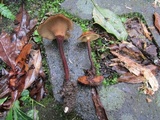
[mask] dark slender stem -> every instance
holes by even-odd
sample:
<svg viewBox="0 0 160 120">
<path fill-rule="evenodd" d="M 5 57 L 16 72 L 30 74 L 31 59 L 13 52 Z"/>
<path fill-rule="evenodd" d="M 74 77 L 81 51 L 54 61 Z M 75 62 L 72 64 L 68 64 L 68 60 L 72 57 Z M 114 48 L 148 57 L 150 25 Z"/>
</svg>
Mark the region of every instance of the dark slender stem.
<svg viewBox="0 0 160 120">
<path fill-rule="evenodd" d="M 95 73 L 95 69 L 93 61 L 92 62 L 91 51 L 90 40 L 88 40 L 87 43 L 88 50 L 88 54 L 91 65 L 91 70 L 93 73 L 94 75 Z"/>
<path fill-rule="evenodd" d="M 62 36 L 56 36 L 57 41 L 59 49 L 60 54 L 62 61 L 64 69 L 65 76 L 65 80 L 68 81 L 69 81 L 70 76 L 69 75 L 69 70 L 68 66 L 64 52 L 63 47 L 64 37 Z"/>
</svg>

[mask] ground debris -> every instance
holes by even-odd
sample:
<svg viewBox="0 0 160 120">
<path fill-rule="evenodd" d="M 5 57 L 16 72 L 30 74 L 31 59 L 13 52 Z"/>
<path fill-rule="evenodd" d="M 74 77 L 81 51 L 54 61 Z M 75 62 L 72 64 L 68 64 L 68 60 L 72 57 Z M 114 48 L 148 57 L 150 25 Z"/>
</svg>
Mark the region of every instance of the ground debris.
<svg viewBox="0 0 160 120">
<path fill-rule="evenodd" d="M 96 111 L 97 117 L 98 115 L 99 120 L 108 120 L 107 115 L 103 106 L 101 103 L 97 90 L 94 86 L 92 89 L 92 99 L 94 103 Z"/>
<path fill-rule="evenodd" d="M 135 17 L 136 18 L 130 18 L 126 21 L 125 25 L 129 36 L 127 40 L 128 41 L 123 41 L 115 43 L 109 45 L 110 53 L 101 53 L 97 51 L 99 55 L 103 54 L 103 60 L 99 60 L 101 61 L 102 73 L 106 75 L 105 71 L 110 71 L 109 75 L 110 74 L 114 72 L 118 73 L 119 77 L 118 80 L 119 82 L 134 83 L 143 83 L 142 87 L 138 88 L 144 92 L 146 94 L 152 95 L 158 90 L 159 86 L 157 78 L 156 78 L 158 74 L 157 73 L 158 70 L 160 65 L 160 62 L 158 57 L 157 48 L 152 39 L 152 36 L 150 32 L 146 26 L 139 18 Z M 107 44 L 106 42 L 111 41 L 108 37 L 104 32 L 101 36 L 106 38 L 104 43 Z M 103 67 L 106 66 L 105 68 Z"/>
<path fill-rule="evenodd" d="M 143 82 L 147 82 L 149 84 L 148 87 L 151 86 L 151 90 L 153 90 L 153 93 L 158 90 L 159 86 L 158 82 L 156 78 L 153 74 L 150 69 L 146 68 L 147 67 L 140 65 L 142 64 L 139 64 L 132 60 L 127 57 L 123 56 L 116 52 L 112 51 L 110 52 L 117 57 L 118 57 L 118 60 L 122 63 L 121 65 L 129 70 L 131 74 L 132 73 L 135 74 L 137 76 L 141 76 L 141 75 L 145 78 Z"/>
<path fill-rule="evenodd" d="M 154 24 L 155 26 L 158 30 L 160 33 L 160 16 L 156 11 L 154 14 L 155 21 L 154 19 Z"/>
<path fill-rule="evenodd" d="M 139 20 L 141 19 L 135 18 L 130 18 L 132 19 L 128 19 L 126 23 L 126 28 L 129 34 L 129 42 L 130 42 L 138 48 L 144 55 L 147 58 L 152 61 L 152 63 L 157 65 L 159 66 L 160 64 L 158 56 L 157 58 L 158 53 L 157 52 L 157 48 L 155 44 L 151 40 L 147 39 L 148 37 L 147 38 L 145 34 L 144 36 L 144 24 L 141 24 L 143 23 Z"/>
<path fill-rule="evenodd" d="M 19 10 L 19 13 L 17 14 L 15 23 L 16 27 L 15 26 L 14 30 L 10 36 L 8 33 L 4 32 L 0 35 L 0 47 L 1 45 L 0 52 L 0 58 L 8 65 L 6 69 L 5 68 L 4 73 L 0 79 L 0 99 L 8 98 L 0 105 L 0 112 L 4 112 L 9 110 L 13 105 L 13 103 L 21 97 L 21 93 L 25 90 L 30 88 L 32 97 L 38 100 L 42 99 L 45 93 L 44 82 L 44 76 L 41 76 L 42 70 L 42 58 L 39 49 L 33 49 L 34 43 L 30 42 L 31 36 L 33 34 L 35 26 L 37 22 L 37 20 L 33 19 L 31 20 L 27 12 L 24 7 L 24 5 L 22 5 Z M 34 88 L 37 87 L 37 89 Z"/>
<path fill-rule="evenodd" d="M 63 98 L 64 103 L 63 108 L 64 106 L 64 112 L 67 113 L 71 112 L 73 109 L 74 111 L 74 109 L 76 102 L 77 84 L 75 82 L 69 81 L 64 81 L 63 86 L 61 93 Z"/>
</svg>

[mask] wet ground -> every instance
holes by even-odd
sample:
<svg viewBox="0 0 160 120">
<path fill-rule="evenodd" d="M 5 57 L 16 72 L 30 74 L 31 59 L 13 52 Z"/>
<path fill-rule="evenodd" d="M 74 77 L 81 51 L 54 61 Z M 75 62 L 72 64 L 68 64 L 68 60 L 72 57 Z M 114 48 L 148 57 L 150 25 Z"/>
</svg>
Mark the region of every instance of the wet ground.
<svg viewBox="0 0 160 120">
<path fill-rule="evenodd" d="M 159 104 L 159 91 L 155 93 L 155 95 L 151 97 L 152 102 L 148 103 L 146 100 L 146 95 L 139 93 L 138 88 L 141 84 L 136 84 L 116 83 L 118 84 L 105 87 L 103 85 L 98 87 L 98 92 L 100 96 L 101 101 L 106 111 L 107 117 L 108 115 L 109 120 L 158 120 L 160 116 L 159 113 L 160 109 Z M 77 38 L 79 37 L 82 32 L 78 25 L 74 25 L 74 29 L 71 34 L 71 38 L 64 45 L 66 54 L 70 68 L 71 77 L 73 81 L 76 81 L 78 77 L 84 74 L 82 69 L 88 69 L 90 67 L 87 55 L 86 46 L 78 42 Z M 129 13 L 137 12 L 143 16 L 147 23 L 148 27 L 153 27 L 153 14 L 155 11 L 160 12 L 160 8 L 154 8 L 152 4 L 155 1 L 147 1 L 123 0 L 119 1 L 115 0 L 110 1 L 100 0 L 94 0 L 100 6 L 111 10 L 120 15 L 124 14 Z M 59 92 L 61 88 L 63 80 L 63 74 L 62 70 L 61 61 L 51 60 L 53 56 L 59 59 L 59 57 L 57 49 L 57 45 L 53 42 L 51 48 L 51 43 L 49 43 L 44 40 L 44 45 L 46 46 L 46 50 L 51 71 L 51 75 L 54 77 L 51 79 L 53 86 L 53 90 L 55 98 L 59 101 L 61 101 Z M 95 109 L 91 97 L 91 88 L 83 86 L 78 84 L 78 88 L 79 88 L 78 92 L 76 105 L 75 110 L 84 120 L 96 120 L 98 119 L 95 113 Z M 85 0 L 76 0 L 78 1 L 70 0 L 65 0 L 65 2 L 61 5 L 64 9 L 73 14 L 83 19 L 92 19 L 92 13 L 93 5 L 91 1 Z M 151 29 L 151 32 L 158 46 L 160 45 L 159 35 L 156 29 Z M 50 49 L 54 50 L 52 53 Z"/>
<path fill-rule="evenodd" d="M 102 85 L 97 88 L 102 104 L 104 107 L 109 120 L 159 120 L 160 116 L 159 114 L 160 110 L 160 90 L 150 97 L 153 101 L 149 103 L 145 100 L 147 96 L 139 92 L 137 88 L 141 86 L 141 84 L 136 84 L 116 83 L 118 84 L 107 86 Z M 87 47 L 84 43 L 80 43 L 77 38 L 82 34 L 82 30 L 81 30 L 80 26 L 74 23 L 74 28 L 68 41 L 65 41 L 64 46 L 65 53 L 69 66 L 71 77 L 71 81 L 76 82 L 79 76 L 84 76 L 84 69 L 89 69 L 90 67 L 87 51 Z M 129 13 L 137 12 L 143 16 L 146 21 L 148 26 L 153 28 L 153 13 L 156 11 L 160 13 L 160 8 L 154 8 L 152 4 L 155 1 L 151 0 L 120 0 L 122 1 L 114 0 L 94 0 L 98 5 L 102 7 L 107 8 L 120 15 L 124 14 Z M 62 65 L 57 46 L 56 41 L 49 41 L 44 38 L 43 42 L 45 49 L 50 72 L 52 88 L 55 100 L 59 102 L 59 103 L 63 103 L 61 94 L 59 93 L 61 92 L 64 79 L 63 67 Z M 95 110 L 91 95 L 91 87 L 83 86 L 85 85 L 78 84 L 78 93 L 77 93 L 75 110 L 76 112 L 75 119 L 79 118 L 76 116 L 80 116 L 83 120 L 98 120 Z M 87 19 L 92 20 L 92 15 L 93 5 L 91 1 L 87 0 L 65 0 L 61 5 L 65 10 L 83 19 Z M 47 110 L 43 109 L 40 113 L 46 115 L 43 115 L 43 119 L 53 120 L 54 119 L 63 119 L 63 117 L 54 117 L 54 115 L 61 116 L 61 114 L 51 114 L 56 111 L 52 109 L 56 106 L 50 106 L 50 104 Z M 160 39 L 159 34 L 155 28 L 150 30 L 158 46 L 160 46 Z M 105 61 L 101 61 L 101 65 L 102 72 L 105 68 Z M 109 76 L 107 72 L 102 73 L 105 77 Z M 68 119 L 73 119 L 71 118 L 65 118 Z M 52 105 L 55 103 L 50 103 Z"/>
</svg>

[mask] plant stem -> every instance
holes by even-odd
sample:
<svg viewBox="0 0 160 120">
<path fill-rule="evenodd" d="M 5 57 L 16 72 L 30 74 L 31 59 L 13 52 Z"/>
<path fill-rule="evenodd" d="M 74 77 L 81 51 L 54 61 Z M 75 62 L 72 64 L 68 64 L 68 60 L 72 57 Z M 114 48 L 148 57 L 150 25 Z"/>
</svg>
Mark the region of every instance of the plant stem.
<svg viewBox="0 0 160 120">
<path fill-rule="evenodd" d="M 70 78 L 69 74 L 69 70 L 68 66 L 65 55 L 64 54 L 63 46 L 64 38 L 63 36 L 56 36 L 57 41 L 60 54 L 62 61 L 64 69 L 65 77 L 65 81 L 69 81 L 69 76 Z"/>
<path fill-rule="evenodd" d="M 87 43 L 88 50 L 88 54 L 91 65 L 91 70 L 94 75 L 95 73 L 95 69 L 94 64 L 92 60 L 91 51 L 90 40 L 88 40 Z"/>
</svg>

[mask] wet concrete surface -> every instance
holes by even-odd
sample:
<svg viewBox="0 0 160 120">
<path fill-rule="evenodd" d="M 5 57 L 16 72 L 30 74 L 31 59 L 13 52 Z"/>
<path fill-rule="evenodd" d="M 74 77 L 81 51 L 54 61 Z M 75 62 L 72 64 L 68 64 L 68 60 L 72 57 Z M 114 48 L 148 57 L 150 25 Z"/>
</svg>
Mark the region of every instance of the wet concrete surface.
<svg viewBox="0 0 160 120">
<path fill-rule="evenodd" d="M 90 67 L 89 60 L 86 47 L 87 47 L 84 43 L 80 43 L 77 39 L 82 33 L 81 27 L 75 24 L 74 23 L 74 28 L 72 32 L 71 33 L 71 37 L 67 40 L 69 41 L 65 41 L 64 45 L 64 49 L 67 60 L 69 66 L 71 81 L 76 82 L 77 82 L 78 77 L 84 75 L 83 69 L 89 69 Z M 56 100 L 62 103 L 63 102 L 62 99 L 60 92 L 61 92 L 64 79 L 64 75 L 63 68 L 58 49 L 56 41 L 49 41 L 45 39 L 44 40 L 44 45 L 46 52 L 47 56 L 47 60 L 49 65 L 51 77 L 51 84 L 52 82 L 54 96 Z M 91 96 L 91 91 L 90 87 L 88 87 L 78 84 L 78 90 L 76 102 L 75 111 L 85 120 L 97 120 L 97 116 L 96 116 L 94 107 Z"/>
<path fill-rule="evenodd" d="M 142 85 L 138 84 L 132 84 L 118 83 L 120 84 L 113 85 L 109 87 L 102 87 L 99 89 L 99 93 L 101 100 L 102 103 L 105 108 L 106 112 L 108 116 L 109 120 L 159 120 L 160 116 L 159 114 L 160 110 L 159 103 L 159 97 L 160 91 L 156 92 L 154 96 L 150 97 L 148 97 L 152 99 L 152 102 L 148 103 L 146 100 L 147 96 L 141 93 L 139 93 L 138 88 L 139 87 Z"/>
</svg>

